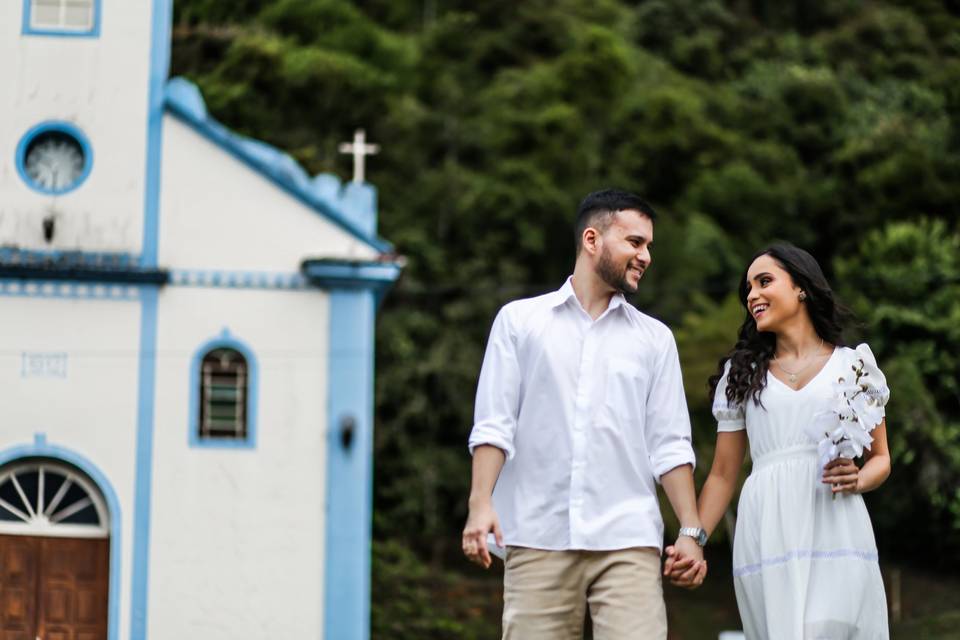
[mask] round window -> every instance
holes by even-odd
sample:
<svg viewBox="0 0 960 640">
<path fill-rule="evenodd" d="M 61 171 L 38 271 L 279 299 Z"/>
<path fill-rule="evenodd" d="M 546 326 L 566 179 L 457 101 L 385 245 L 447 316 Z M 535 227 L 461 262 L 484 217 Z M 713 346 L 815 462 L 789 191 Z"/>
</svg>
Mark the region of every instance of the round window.
<svg viewBox="0 0 960 640">
<path fill-rule="evenodd" d="M 18 148 L 17 166 L 25 182 L 34 189 L 43 193 L 56 195 L 66 193 L 78 187 L 86 177 L 91 167 L 90 147 L 82 133 L 74 127 L 66 123 L 48 123 L 34 128 L 24 136 Z"/>
</svg>

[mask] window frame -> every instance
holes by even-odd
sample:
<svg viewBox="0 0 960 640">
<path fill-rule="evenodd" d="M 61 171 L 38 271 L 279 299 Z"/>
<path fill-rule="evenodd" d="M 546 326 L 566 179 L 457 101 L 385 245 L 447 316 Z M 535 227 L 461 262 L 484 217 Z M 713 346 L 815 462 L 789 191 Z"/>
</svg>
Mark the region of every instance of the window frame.
<svg viewBox="0 0 960 640">
<path fill-rule="evenodd" d="M 196 349 L 190 362 L 190 392 L 188 430 L 188 443 L 190 447 L 221 449 L 255 449 L 257 441 L 257 427 L 259 375 L 257 359 L 248 345 L 234 336 L 225 328 L 220 335 L 205 342 Z M 201 436 L 200 429 L 202 370 L 203 362 L 206 356 L 217 349 L 232 349 L 241 354 L 246 360 L 247 387 L 245 400 L 246 434 L 243 438 Z"/>
<path fill-rule="evenodd" d="M 32 23 L 33 7 L 35 0 L 23 0 L 22 23 L 22 35 L 38 36 L 94 38 L 100 37 L 101 27 L 102 0 L 91 0 L 93 11 L 93 22 L 91 28 L 83 30 L 61 27 L 57 28 L 45 27 L 34 27 Z"/>
<path fill-rule="evenodd" d="M 55 120 L 51 120 L 36 124 L 23 134 L 18 143 L 15 152 L 15 162 L 17 171 L 21 179 L 31 190 L 45 195 L 58 196 L 63 196 L 74 191 L 84 184 L 91 174 L 94 160 L 92 146 L 88 138 L 80 128 L 71 122 Z M 49 189 L 38 184 L 28 175 L 26 168 L 26 155 L 32 143 L 40 136 L 51 132 L 58 133 L 74 139 L 81 147 L 84 157 L 84 166 L 81 174 L 74 183 L 64 189 Z"/>
</svg>

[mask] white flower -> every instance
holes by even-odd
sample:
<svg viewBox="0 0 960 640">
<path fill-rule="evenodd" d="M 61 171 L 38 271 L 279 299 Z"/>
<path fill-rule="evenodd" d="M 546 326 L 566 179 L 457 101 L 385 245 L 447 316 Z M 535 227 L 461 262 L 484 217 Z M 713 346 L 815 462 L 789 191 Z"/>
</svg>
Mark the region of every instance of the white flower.
<svg viewBox="0 0 960 640">
<path fill-rule="evenodd" d="M 850 459 L 858 457 L 862 454 L 863 447 L 858 445 L 853 439 L 847 439 L 842 441 L 837 445 L 838 455 L 837 457 L 842 457 Z"/>
<path fill-rule="evenodd" d="M 876 398 L 882 406 L 889 395 L 889 390 L 886 384 L 886 380 L 884 375 L 877 365 L 876 360 L 870 348 L 865 342 L 856 347 L 856 352 L 860 359 L 862 365 L 861 384 L 866 384 L 869 390 L 869 394 Z"/>
<path fill-rule="evenodd" d="M 839 457 L 839 449 L 837 445 L 832 442 L 829 438 L 825 438 L 818 443 L 818 454 L 820 461 L 820 475 L 822 479 L 824 471 L 824 467 L 831 461 Z"/>
<path fill-rule="evenodd" d="M 838 444 L 841 444 L 842 454 L 846 457 L 853 458 L 862 455 L 864 447 L 868 447 L 872 443 L 873 439 L 869 432 L 863 429 L 858 421 L 842 421 L 843 436 L 839 440 Z M 846 455 L 852 451 L 853 455 Z"/>
<path fill-rule="evenodd" d="M 806 424 L 806 430 L 809 437 L 813 440 L 818 442 L 825 438 L 830 439 L 829 434 L 836 430 L 840 425 L 840 419 L 837 413 L 833 411 L 824 411 L 815 415 L 812 421 Z"/>
<path fill-rule="evenodd" d="M 885 414 L 884 407 L 879 403 L 878 399 L 874 397 L 867 392 L 862 390 L 850 402 L 850 406 L 853 411 L 857 421 L 863 430 L 869 432 L 879 424 L 883 419 Z"/>
</svg>

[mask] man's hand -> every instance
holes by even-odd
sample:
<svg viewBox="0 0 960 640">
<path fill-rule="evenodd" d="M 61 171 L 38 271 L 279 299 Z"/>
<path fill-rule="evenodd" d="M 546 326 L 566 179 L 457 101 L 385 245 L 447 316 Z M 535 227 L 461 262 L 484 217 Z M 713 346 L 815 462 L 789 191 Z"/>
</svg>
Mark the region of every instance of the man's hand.
<svg viewBox="0 0 960 640">
<path fill-rule="evenodd" d="M 687 536 L 680 536 L 675 544 L 666 548 L 666 559 L 664 567 L 664 575 L 669 577 L 672 584 L 689 589 L 695 589 L 703 583 L 707 572 L 707 563 L 703 558 L 702 550 L 693 539 Z"/>
<path fill-rule="evenodd" d="M 475 501 L 471 501 L 467 520 L 462 537 L 462 548 L 465 555 L 469 560 L 486 568 L 491 565 L 492 561 L 487 545 L 487 536 L 492 530 L 498 546 L 503 546 L 503 540 L 498 518 L 491 501 L 489 498 Z"/>
</svg>

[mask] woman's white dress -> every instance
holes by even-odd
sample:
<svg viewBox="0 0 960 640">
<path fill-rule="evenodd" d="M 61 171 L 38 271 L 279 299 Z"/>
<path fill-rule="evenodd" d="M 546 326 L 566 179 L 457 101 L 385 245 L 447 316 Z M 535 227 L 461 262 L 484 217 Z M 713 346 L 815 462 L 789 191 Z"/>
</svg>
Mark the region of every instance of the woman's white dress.
<svg viewBox="0 0 960 640">
<path fill-rule="evenodd" d="M 750 640 L 869 640 L 889 638 L 886 600 L 870 518 L 861 495 L 838 495 L 834 501 L 829 486 L 821 482 L 817 447 L 804 427 L 816 414 L 829 409 L 834 383 L 841 375 L 849 375 L 857 354 L 853 349 L 838 346 L 820 372 L 804 387 L 795 391 L 768 372 L 759 407 L 751 399 L 734 406 L 725 400 L 726 371 L 717 387 L 713 410 L 720 432 L 746 429 L 754 465 L 740 495 L 734 543 L 733 568 L 736 595 L 746 637 Z M 889 397 L 884 384 L 882 403 Z"/>
</svg>

